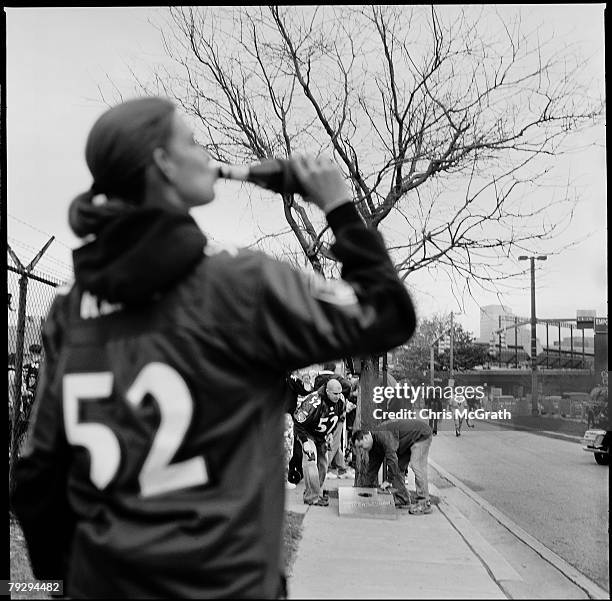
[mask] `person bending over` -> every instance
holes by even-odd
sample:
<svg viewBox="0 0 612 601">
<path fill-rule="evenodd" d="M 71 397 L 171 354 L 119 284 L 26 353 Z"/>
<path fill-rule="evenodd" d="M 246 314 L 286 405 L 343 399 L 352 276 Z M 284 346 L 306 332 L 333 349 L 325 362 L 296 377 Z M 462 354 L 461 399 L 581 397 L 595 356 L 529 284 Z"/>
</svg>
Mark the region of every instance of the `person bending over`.
<svg viewBox="0 0 612 601">
<path fill-rule="evenodd" d="M 378 480 L 378 471 L 383 461 L 386 462 L 390 482 L 383 482 L 383 488 L 392 487 L 396 506 L 400 508 L 408 508 L 412 514 L 427 514 L 432 512 L 428 487 L 427 465 L 429 449 L 432 441 L 432 431 L 427 423 L 414 419 L 392 420 L 381 423 L 375 431 L 357 430 L 353 432 L 352 441 L 354 446 L 368 451 L 368 462 L 366 480 L 375 485 Z M 410 504 L 409 494 L 405 486 L 404 474 L 409 465 L 415 476 L 417 499 L 416 503 Z"/>
</svg>

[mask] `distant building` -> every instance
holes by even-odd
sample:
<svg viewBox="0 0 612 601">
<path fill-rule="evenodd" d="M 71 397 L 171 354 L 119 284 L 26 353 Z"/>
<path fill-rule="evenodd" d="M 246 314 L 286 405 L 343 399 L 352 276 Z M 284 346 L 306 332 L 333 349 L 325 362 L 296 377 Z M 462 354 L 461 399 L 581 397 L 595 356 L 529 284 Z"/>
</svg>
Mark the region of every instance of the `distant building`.
<svg viewBox="0 0 612 601">
<path fill-rule="evenodd" d="M 529 356 L 531 353 L 531 335 L 530 326 L 523 326 L 518 328 L 516 344 L 519 348 L 523 348 Z M 507 345 L 514 347 L 515 343 L 514 333 L 514 329 L 512 329 L 507 331 Z M 542 352 L 543 348 L 538 337 L 536 337 L 536 348 L 538 353 Z"/>
<path fill-rule="evenodd" d="M 480 334 L 478 341 L 484 343 L 490 344 L 492 333 L 496 347 L 499 343 L 499 338 L 494 332 L 499 329 L 500 317 L 502 326 L 507 328 L 513 324 L 515 316 L 511 308 L 503 305 L 488 305 L 480 308 Z M 531 350 L 531 336 L 530 325 L 517 327 L 516 340 L 516 346 L 524 349 L 529 355 Z M 511 326 L 505 333 L 505 346 L 502 340 L 502 348 L 515 347 L 515 330 Z M 542 351 L 542 346 L 538 337 L 536 339 L 536 347 L 538 353 Z"/>
<path fill-rule="evenodd" d="M 514 316 L 511 308 L 503 305 L 487 305 L 480 308 L 480 335 L 477 341 L 484 343 L 489 343 L 492 333 L 499 328 L 499 317 L 502 316 L 502 326 L 506 325 L 505 318 Z"/>
</svg>

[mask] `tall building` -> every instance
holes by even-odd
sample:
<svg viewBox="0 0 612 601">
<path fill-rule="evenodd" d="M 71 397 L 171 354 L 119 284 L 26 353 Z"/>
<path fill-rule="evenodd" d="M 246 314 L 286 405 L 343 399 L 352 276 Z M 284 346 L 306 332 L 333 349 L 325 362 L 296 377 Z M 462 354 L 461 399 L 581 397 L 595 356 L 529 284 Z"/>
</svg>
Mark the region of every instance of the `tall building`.
<svg viewBox="0 0 612 601">
<path fill-rule="evenodd" d="M 480 308 L 480 335 L 478 341 L 484 343 L 489 343 L 492 333 L 499 328 L 499 317 L 502 316 L 502 326 L 506 325 L 510 325 L 510 322 L 505 322 L 505 317 L 513 317 L 513 313 L 510 307 L 502 305 L 488 305 Z"/>
<path fill-rule="evenodd" d="M 491 341 L 491 337 L 494 332 L 499 329 L 499 318 L 502 317 L 502 327 L 508 327 L 512 325 L 515 317 L 511 308 L 503 305 L 488 305 L 480 308 L 480 335 L 478 341 L 487 344 Z M 517 328 L 516 337 L 516 345 L 523 348 L 529 355 L 531 351 L 531 333 L 529 324 Z M 515 333 L 514 328 L 506 329 L 505 344 L 514 347 L 515 343 Z M 538 353 L 542 352 L 542 347 L 539 338 L 536 338 L 536 348 Z M 498 337 L 494 334 L 495 344 L 498 344 Z"/>
</svg>

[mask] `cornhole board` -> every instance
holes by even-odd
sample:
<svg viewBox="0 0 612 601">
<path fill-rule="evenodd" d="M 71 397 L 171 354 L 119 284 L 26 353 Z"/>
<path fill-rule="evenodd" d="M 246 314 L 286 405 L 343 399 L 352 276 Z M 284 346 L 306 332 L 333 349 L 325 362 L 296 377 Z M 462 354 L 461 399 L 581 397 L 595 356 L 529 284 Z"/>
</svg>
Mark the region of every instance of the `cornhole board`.
<svg viewBox="0 0 612 601">
<path fill-rule="evenodd" d="M 346 517 L 368 518 L 394 520 L 397 519 L 397 512 L 392 494 L 381 493 L 375 488 L 367 488 L 344 486 L 338 487 L 339 511 L 339 515 Z"/>
</svg>

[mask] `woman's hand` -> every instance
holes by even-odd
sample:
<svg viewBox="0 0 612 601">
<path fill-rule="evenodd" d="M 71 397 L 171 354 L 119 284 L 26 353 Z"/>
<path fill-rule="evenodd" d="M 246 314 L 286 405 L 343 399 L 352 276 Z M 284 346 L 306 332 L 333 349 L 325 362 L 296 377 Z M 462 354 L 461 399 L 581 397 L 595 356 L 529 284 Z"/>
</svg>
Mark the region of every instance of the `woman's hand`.
<svg viewBox="0 0 612 601">
<path fill-rule="evenodd" d="M 352 201 L 351 194 L 340 169 L 333 161 L 325 157 L 319 157 L 295 155 L 289 159 L 297 177 L 308 194 L 304 199 L 315 204 L 327 214 L 334 209 L 341 205 Z"/>
</svg>

